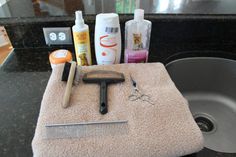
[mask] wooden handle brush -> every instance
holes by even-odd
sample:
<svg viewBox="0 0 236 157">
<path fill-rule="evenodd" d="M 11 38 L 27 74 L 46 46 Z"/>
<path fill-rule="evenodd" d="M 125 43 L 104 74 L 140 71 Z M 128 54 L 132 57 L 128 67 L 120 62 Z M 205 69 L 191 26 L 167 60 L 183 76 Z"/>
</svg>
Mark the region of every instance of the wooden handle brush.
<svg viewBox="0 0 236 157">
<path fill-rule="evenodd" d="M 63 99 L 62 107 L 65 108 L 67 108 L 69 105 L 69 101 L 71 93 L 72 86 L 75 74 L 76 68 L 76 62 L 74 61 L 72 61 L 71 64 L 68 78 L 65 91 Z"/>
</svg>

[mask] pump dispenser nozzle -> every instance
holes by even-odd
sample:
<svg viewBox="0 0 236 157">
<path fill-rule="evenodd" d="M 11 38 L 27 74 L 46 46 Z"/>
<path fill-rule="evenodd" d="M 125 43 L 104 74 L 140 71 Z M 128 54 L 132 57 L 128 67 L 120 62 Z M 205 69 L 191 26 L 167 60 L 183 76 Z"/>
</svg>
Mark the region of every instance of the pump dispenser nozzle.
<svg viewBox="0 0 236 157">
<path fill-rule="evenodd" d="M 84 23 L 84 20 L 82 16 L 82 11 L 76 11 L 75 14 L 76 17 L 75 21 L 75 25 L 77 25 L 79 27 L 83 27 Z"/>
</svg>

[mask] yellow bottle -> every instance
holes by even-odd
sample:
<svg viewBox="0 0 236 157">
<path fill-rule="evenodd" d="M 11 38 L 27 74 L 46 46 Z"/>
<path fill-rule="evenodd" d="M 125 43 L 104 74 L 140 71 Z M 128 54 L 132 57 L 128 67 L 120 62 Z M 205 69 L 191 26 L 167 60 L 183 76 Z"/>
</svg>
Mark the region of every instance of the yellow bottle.
<svg viewBox="0 0 236 157">
<path fill-rule="evenodd" d="M 85 66 L 92 65 L 91 56 L 90 40 L 89 33 L 89 29 L 88 25 L 85 24 L 82 15 L 82 11 L 76 11 L 75 13 L 76 17 L 75 24 L 72 28 L 73 34 L 74 44 L 76 56 L 77 64 L 83 66 Z"/>
</svg>

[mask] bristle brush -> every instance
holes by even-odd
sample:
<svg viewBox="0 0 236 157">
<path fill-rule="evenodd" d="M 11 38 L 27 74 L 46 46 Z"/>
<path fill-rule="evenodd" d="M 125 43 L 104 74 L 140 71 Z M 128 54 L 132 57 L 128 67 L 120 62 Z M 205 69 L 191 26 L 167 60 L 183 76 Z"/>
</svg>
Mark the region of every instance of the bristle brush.
<svg viewBox="0 0 236 157">
<path fill-rule="evenodd" d="M 63 97 L 63 101 L 62 106 L 63 108 L 67 108 L 69 105 L 69 101 L 71 93 L 73 82 L 75 82 L 75 84 L 78 84 L 79 80 L 79 69 L 76 65 L 76 62 L 74 61 L 70 62 L 72 63 L 66 62 L 64 68 L 62 75 L 62 79 L 61 80 L 63 81 L 67 81 L 65 92 Z"/>
</svg>

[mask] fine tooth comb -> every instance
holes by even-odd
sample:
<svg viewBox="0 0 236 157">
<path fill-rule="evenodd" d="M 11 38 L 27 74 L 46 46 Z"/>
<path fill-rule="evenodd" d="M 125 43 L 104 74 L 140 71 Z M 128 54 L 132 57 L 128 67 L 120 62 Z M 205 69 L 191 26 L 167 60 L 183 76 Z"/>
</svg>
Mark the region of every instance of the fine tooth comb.
<svg viewBox="0 0 236 157">
<path fill-rule="evenodd" d="M 129 131 L 128 122 L 127 120 L 119 120 L 115 121 L 105 121 L 85 122 L 77 123 L 57 124 L 48 124 L 44 127 L 46 127 L 46 133 L 45 138 L 48 139 L 73 138 L 77 138 L 93 136 L 98 136 L 119 135 L 128 134 Z"/>
</svg>

